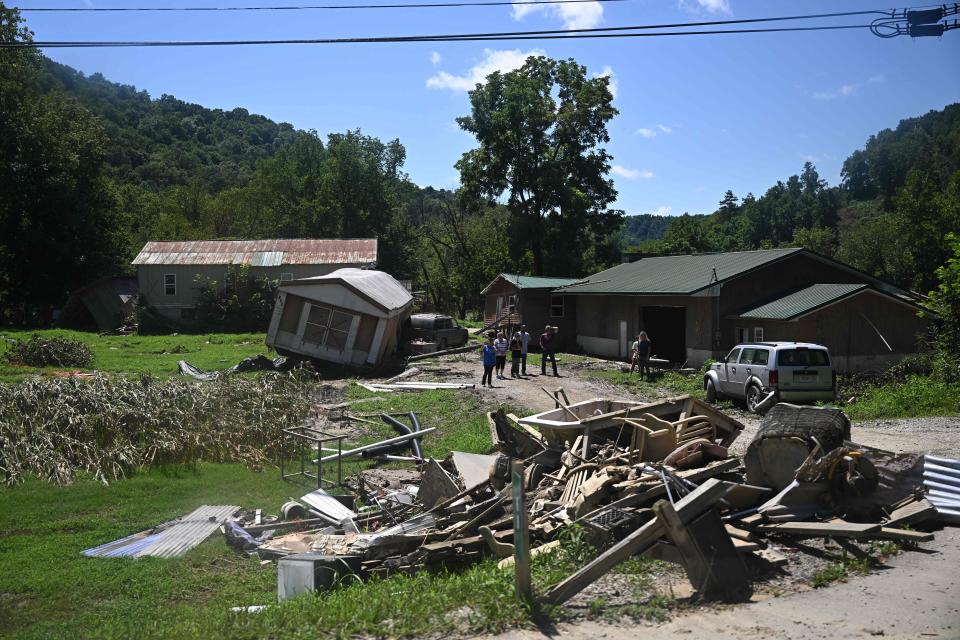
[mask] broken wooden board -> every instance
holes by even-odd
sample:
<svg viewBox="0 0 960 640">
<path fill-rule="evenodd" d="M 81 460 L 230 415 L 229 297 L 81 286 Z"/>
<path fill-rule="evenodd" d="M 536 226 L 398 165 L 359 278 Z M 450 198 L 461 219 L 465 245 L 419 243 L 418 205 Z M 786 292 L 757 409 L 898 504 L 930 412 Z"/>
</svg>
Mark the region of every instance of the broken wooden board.
<svg viewBox="0 0 960 640">
<path fill-rule="evenodd" d="M 881 525 L 877 524 L 841 522 L 822 523 L 818 522 L 784 522 L 780 523 L 763 524 L 757 527 L 760 531 L 772 533 L 805 536 L 848 537 L 855 538 L 868 537 L 872 534 L 881 532 Z"/>
<path fill-rule="evenodd" d="M 662 524 L 655 518 L 642 526 L 579 570 L 550 589 L 545 596 L 545 601 L 550 604 L 558 605 L 565 602 L 629 557 L 643 552 L 653 544 L 666 532 Z M 729 488 L 727 484 L 711 478 L 677 503 L 675 509 L 682 522 L 687 522 L 699 515 L 723 496 Z"/>
<path fill-rule="evenodd" d="M 654 505 L 653 509 L 666 531 L 667 535 L 680 552 L 685 569 L 691 583 L 702 597 L 732 601 L 741 599 L 750 591 L 746 568 L 737 554 L 736 543 L 740 544 L 745 551 L 760 547 L 755 544 L 732 539 L 725 531 L 716 508 L 711 508 L 688 523 L 684 523 L 670 502 L 661 500 Z"/>
<path fill-rule="evenodd" d="M 883 526 L 880 531 L 869 535 L 871 537 L 908 542 L 926 542 L 931 541 L 935 538 L 933 533 L 894 528 Z"/>
<path fill-rule="evenodd" d="M 789 561 L 787 557 L 781 553 L 768 547 L 768 548 L 759 549 L 751 552 L 752 555 L 776 567 L 786 565 Z"/>
<path fill-rule="evenodd" d="M 936 508 L 925 499 L 910 502 L 903 506 L 894 510 L 884 524 L 885 527 L 898 528 L 910 524 L 910 525 L 932 520 L 937 518 Z"/>
</svg>

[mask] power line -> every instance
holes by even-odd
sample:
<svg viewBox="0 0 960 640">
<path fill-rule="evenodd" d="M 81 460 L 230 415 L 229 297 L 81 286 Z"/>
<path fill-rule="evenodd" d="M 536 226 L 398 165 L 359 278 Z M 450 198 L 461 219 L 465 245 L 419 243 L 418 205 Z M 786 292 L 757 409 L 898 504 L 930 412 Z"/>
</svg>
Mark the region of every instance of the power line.
<svg viewBox="0 0 960 640">
<path fill-rule="evenodd" d="M 488 1 L 438 2 L 432 3 L 395 3 L 348 5 L 304 5 L 282 6 L 241 6 L 219 7 L 80 7 L 66 8 L 52 7 L 30 8 L 17 8 L 21 12 L 205 12 L 228 11 L 234 12 L 251 11 L 283 11 L 372 9 L 474 7 L 525 5 L 540 5 L 569 4 L 598 2 L 602 3 L 625 2 L 629 0 L 490 0 Z"/>
<path fill-rule="evenodd" d="M 826 25 L 807 27 L 795 27 L 657 32 L 580 33 L 560 32 L 549 33 L 535 32 L 513 32 L 481 34 L 435 35 L 413 36 L 341 38 L 265 40 L 174 41 L 60 41 L 6 42 L 0 43 L 0 48 L 90 48 L 123 47 L 171 47 L 317 44 L 358 44 L 381 43 L 446 42 L 517 40 L 534 40 L 654 37 L 797 32 L 862 29 L 871 29 L 871 24 L 853 25 Z M 629 29 L 629 27 L 606 28 L 609 29 Z"/>
</svg>

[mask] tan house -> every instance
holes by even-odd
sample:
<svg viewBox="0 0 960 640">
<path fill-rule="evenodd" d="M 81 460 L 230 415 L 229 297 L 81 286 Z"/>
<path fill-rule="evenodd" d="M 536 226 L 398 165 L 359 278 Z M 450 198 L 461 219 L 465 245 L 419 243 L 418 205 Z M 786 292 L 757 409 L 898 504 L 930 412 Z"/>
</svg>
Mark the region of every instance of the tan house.
<svg viewBox="0 0 960 640">
<path fill-rule="evenodd" d="M 557 288 L 577 282 L 575 278 L 529 276 L 516 274 L 501 273 L 481 291 L 484 301 L 484 324 L 511 331 L 525 323 L 535 342 L 546 325 L 557 326 L 561 349 L 570 349 L 574 347 L 576 338 L 576 298 L 552 291 Z"/>
<path fill-rule="evenodd" d="M 327 275 L 281 283 L 265 343 L 282 355 L 296 355 L 341 364 L 360 366 L 379 366 L 395 352 L 399 343 L 403 324 L 410 314 L 413 304 L 412 296 L 403 285 L 388 274 L 380 271 L 344 268 Z"/>
<path fill-rule="evenodd" d="M 377 261 L 377 239 L 271 239 L 226 241 L 220 240 L 157 242 L 148 242 L 132 262 L 136 267 L 139 291 L 145 304 L 158 314 L 177 323 L 189 324 L 195 320 L 198 297 L 197 278 L 207 278 L 222 281 L 229 265 L 249 265 L 254 275 L 282 282 L 323 275 L 344 267 L 374 268 Z"/>
</svg>

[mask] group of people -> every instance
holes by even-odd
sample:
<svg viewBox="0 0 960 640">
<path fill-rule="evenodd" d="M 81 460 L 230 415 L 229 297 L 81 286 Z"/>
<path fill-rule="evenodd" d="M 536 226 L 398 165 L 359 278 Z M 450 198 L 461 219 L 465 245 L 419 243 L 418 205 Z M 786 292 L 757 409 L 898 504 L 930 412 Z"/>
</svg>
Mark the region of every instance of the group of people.
<svg viewBox="0 0 960 640">
<path fill-rule="evenodd" d="M 526 325 L 521 325 L 520 330 L 513 333 L 512 338 L 508 341 L 503 331 L 497 332 L 490 331 L 487 335 L 487 340 L 481 347 L 484 374 L 480 385 L 493 387 L 492 380 L 495 371 L 497 379 L 506 379 L 505 372 L 507 352 L 511 354 L 511 378 L 521 378 L 527 375 L 527 359 L 531 336 L 528 332 Z M 541 363 L 541 375 L 546 375 L 546 365 L 549 359 L 552 366 L 553 375 L 559 378 L 555 354 L 559 343 L 557 326 L 547 325 L 538 342 L 542 352 Z"/>
<path fill-rule="evenodd" d="M 649 360 L 652 354 L 652 345 L 647 333 L 642 330 L 632 344 L 631 353 L 631 367 L 630 372 L 637 368 L 641 377 L 645 375 L 649 376 L 650 372 Z"/>
</svg>

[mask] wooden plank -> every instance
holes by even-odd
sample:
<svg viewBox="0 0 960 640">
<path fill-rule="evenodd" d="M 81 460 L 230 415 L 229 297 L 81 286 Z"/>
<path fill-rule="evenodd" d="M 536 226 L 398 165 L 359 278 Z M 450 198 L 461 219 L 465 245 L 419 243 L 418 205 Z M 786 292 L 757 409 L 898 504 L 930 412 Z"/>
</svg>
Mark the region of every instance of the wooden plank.
<svg viewBox="0 0 960 640">
<path fill-rule="evenodd" d="M 748 589 L 747 571 L 737 554 L 734 542 L 725 531 L 716 509 L 710 509 L 687 524 L 683 523 L 673 506 L 665 500 L 660 500 L 653 508 L 658 520 L 662 522 L 668 536 L 680 551 L 687 574 L 694 587 L 704 597 L 732 600 L 739 599 Z M 742 541 L 735 541 L 743 545 L 753 545 Z"/>
<path fill-rule="evenodd" d="M 531 563 L 530 552 L 529 531 L 523 486 L 524 467 L 522 462 L 514 460 L 512 464 L 513 511 L 515 582 L 516 597 L 520 600 L 527 603 L 532 603 Z"/>
<path fill-rule="evenodd" d="M 759 543 L 742 540 L 737 538 L 731 537 L 731 540 L 735 550 L 739 553 L 743 553 L 761 549 L 762 547 Z"/>
<path fill-rule="evenodd" d="M 725 529 L 731 537 L 745 541 L 754 542 L 758 540 L 757 536 L 751 532 L 741 529 L 729 524 L 725 524 Z"/>
<path fill-rule="evenodd" d="M 883 526 L 879 532 L 870 534 L 871 537 L 913 542 L 926 542 L 931 541 L 935 538 L 933 533 L 894 528 Z"/>
<path fill-rule="evenodd" d="M 762 531 L 794 535 L 840 537 L 869 537 L 869 534 L 881 532 L 881 525 L 877 524 L 844 522 L 836 523 L 801 522 L 792 521 L 779 523 L 759 525 L 758 529 Z"/>
<path fill-rule="evenodd" d="M 654 519 L 634 531 L 621 541 L 606 551 L 582 568 L 550 589 L 547 593 L 545 599 L 547 603 L 558 605 L 565 602 L 602 576 L 615 566 L 634 555 L 643 552 L 666 532 L 658 519 Z M 700 514 L 722 497 L 729 488 L 727 484 L 714 479 L 710 479 L 677 503 L 676 510 L 682 522 L 686 522 Z"/>
<path fill-rule="evenodd" d="M 911 502 L 893 511 L 884 526 L 894 528 L 898 528 L 908 524 L 913 524 L 936 518 L 936 508 L 924 498 L 917 501 Z"/>
<path fill-rule="evenodd" d="M 788 557 L 777 551 L 769 548 L 754 550 L 751 554 L 775 566 L 782 566 L 788 564 Z"/>
</svg>

